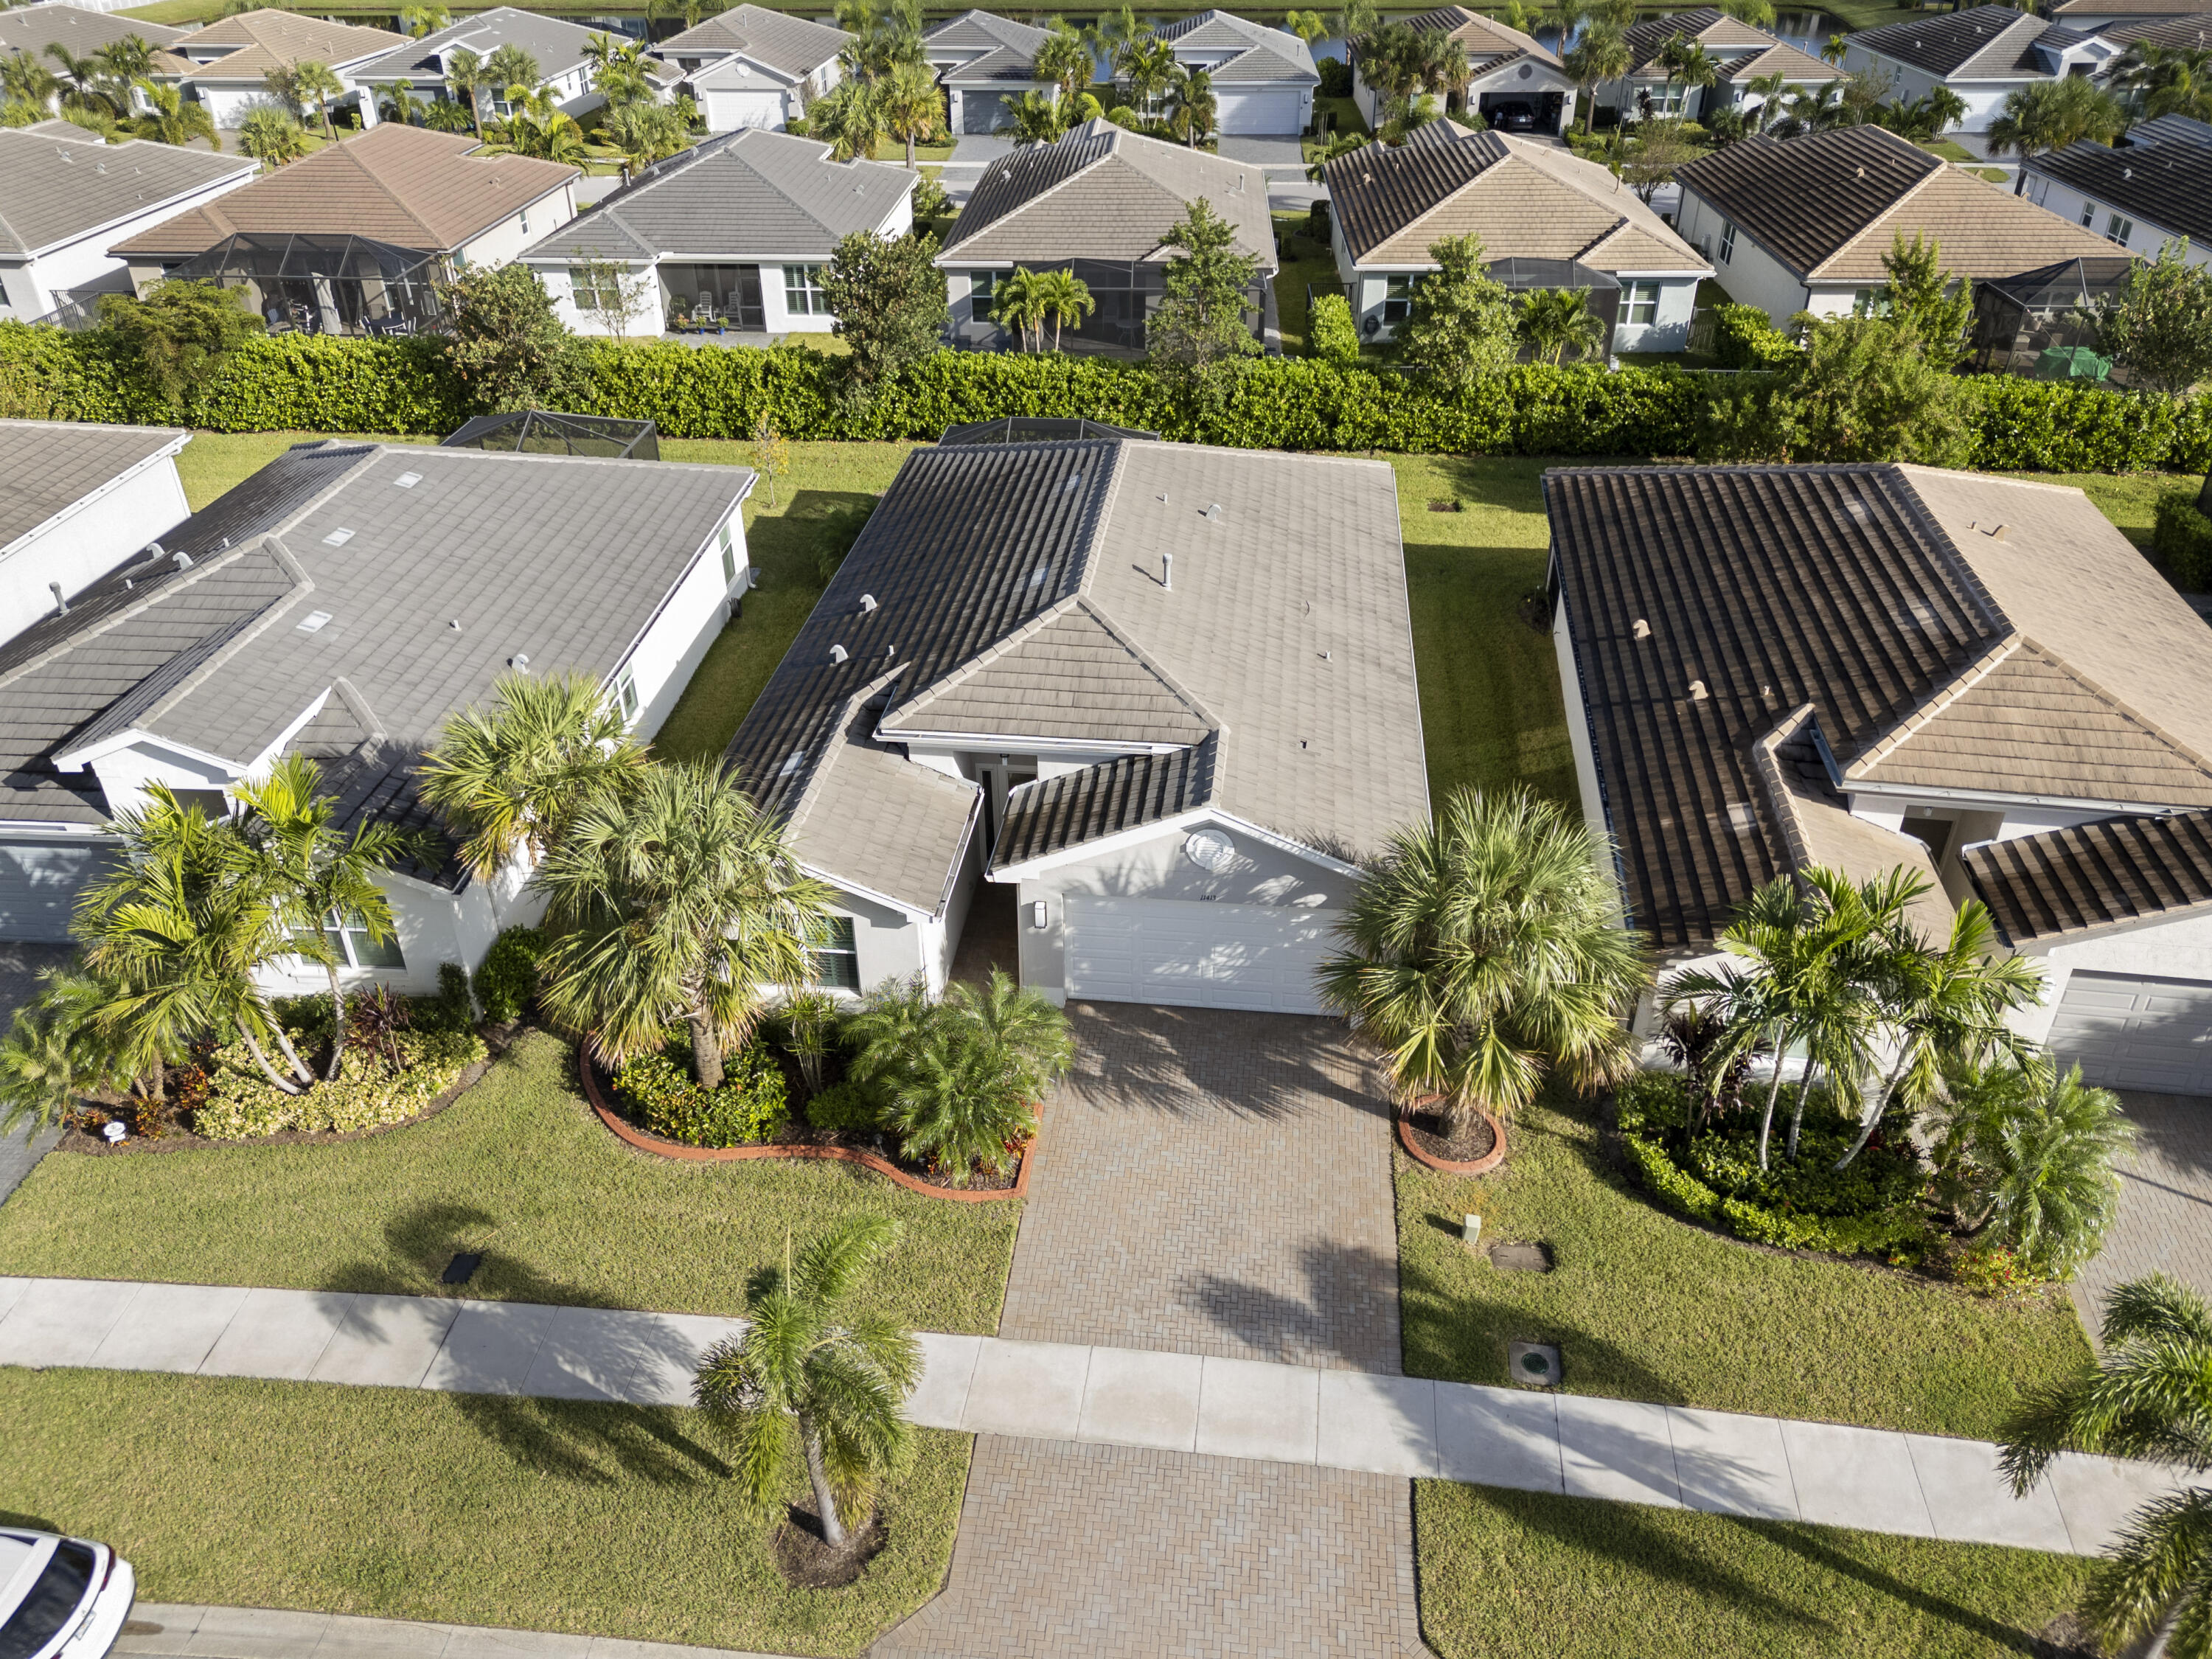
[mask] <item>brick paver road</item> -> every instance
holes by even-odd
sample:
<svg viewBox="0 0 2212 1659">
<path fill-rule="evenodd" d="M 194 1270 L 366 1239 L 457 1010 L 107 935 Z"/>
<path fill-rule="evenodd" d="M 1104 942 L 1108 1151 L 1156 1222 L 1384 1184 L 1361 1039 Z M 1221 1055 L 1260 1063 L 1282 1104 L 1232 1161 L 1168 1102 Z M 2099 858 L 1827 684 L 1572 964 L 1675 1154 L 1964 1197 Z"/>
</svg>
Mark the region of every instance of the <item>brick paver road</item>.
<svg viewBox="0 0 2212 1659">
<path fill-rule="evenodd" d="M 2071 1289 L 2086 1328 L 2096 1330 L 2106 1296 L 2114 1285 L 2157 1272 L 2181 1280 L 2212 1300 L 2212 1099 L 2121 1091 L 2122 1106 L 2138 1132 L 2134 1149 L 2119 1161 L 2122 1194 L 2117 1220 L 2101 1254 L 2077 1277 Z"/>
<path fill-rule="evenodd" d="M 984 1436 L 977 1441 L 952 1565 L 945 1592 L 870 1650 L 876 1659 L 1162 1659 L 1165 1656 L 1344 1656 L 1346 1659 L 1412 1659 L 1428 1654 L 1419 1636 L 1407 1482 L 1395 1478 L 1184 1454 Z"/>
<path fill-rule="evenodd" d="M 1077 1070 L 1051 1100 L 1018 1243 L 999 1334 L 1017 1339 L 1159 1350 L 1398 1374 L 1401 1360 L 1389 1121 L 1379 1079 L 1346 1042 L 1342 1024 L 1314 1018 L 1076 1003 Z"/>
</svg>

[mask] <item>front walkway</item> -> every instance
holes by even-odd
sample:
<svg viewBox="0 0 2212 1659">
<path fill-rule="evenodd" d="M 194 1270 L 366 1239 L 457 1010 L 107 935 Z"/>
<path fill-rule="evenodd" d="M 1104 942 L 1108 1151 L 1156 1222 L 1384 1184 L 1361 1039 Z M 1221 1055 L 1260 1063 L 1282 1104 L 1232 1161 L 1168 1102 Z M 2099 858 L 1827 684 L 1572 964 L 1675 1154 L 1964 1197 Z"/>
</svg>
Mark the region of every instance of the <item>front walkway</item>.
<svg viewBox="0 0 2212 1659">
<path fill-rule="evenodd" d="M 2101 1321 L 2103 1304 L 2113 1287 L 2157 1272 L 2178 1279 L 2212 1301 L 2212 1099 L 2125 1091 L 2120 1095 L 2125 1115 L 2137 1129 L 2136 1145 L 2117 1164 L 2122 1182 L 2118 1216 L 2101 1252 L 2078 1276 L 2070 1288 L 2080 1317 L 2093 1338 Z"/>
<path fill-rule="evenodd" d="M 1078 1068 L 1049 1102 L 999 1329 L 1005 1337 L 1395 1373 L 1401 1369 L 1389 1123 L 1379 1079 L 1346 1042 L 1340 1023 L 1287 1016 L 1073 1003 Z"/>
<path fill-rule="evenodd" d="M 139 1659 L 768 1659 L 731 1650 L 607 1638 L 291 1611 L 140 1602 L 111 1652 Z"/>
</svg>

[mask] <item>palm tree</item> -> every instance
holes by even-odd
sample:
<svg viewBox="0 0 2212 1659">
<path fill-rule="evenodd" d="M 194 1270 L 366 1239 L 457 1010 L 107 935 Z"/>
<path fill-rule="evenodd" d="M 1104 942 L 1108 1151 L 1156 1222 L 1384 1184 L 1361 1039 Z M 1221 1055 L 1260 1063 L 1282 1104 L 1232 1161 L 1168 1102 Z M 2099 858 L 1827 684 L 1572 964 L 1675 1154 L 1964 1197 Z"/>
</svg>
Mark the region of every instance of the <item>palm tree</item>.
<svg viewBox="0 0 2212 1659">
<path fill-rule="evenodd" d="M 1033 69 L 1038 77 L 1055 83 L 1062 99 L 1072 100 L 1080 88 L 1090 83 L 1095 76 L 1096 65 L 1091 52 L 1080 33 L 1063 25 L 1054 29 L 1036 52 Z"/>
<path fill-rule="evenodd" d="M 517 672 L 499 678 L 489 708 L 473 708 L 452 716 L 421 763 L 422 796 L 461 842 L 462 860 L 478 879 L 488 879 L 518 858 L 541 860 L 571 819 L 599 795 L 626 789 L 647 765 L 647 757 L 604 687 L 580 673 L 543 677 Z"/>
<path fill-rule="evenodd" d="M 15 1010 L 7 1036 L 0 1039 L 0 1139 L 24 1123 L 27 1139 L 64 1118 L 80 1099 L 112 1086 L 118 1072 L 129 1072 L 131 1084 L 153 1097 L 155 1085 L 100 1040 L 92 1018 L 108 1001 L 111 989 L 74 967 L 46 969 L 40 992 L 29 1006 Z"/>
<path fill-rule="evenodd" d="M 1061 329 L 1066 324 L 1079 324 L 1082 317 L 1096 312 L 1097 303 L 1086 283 L 1065 269 L 1037 273 L 1038 301 L 1043 314 L 1054 322 L 1054 350 L 1060 350 Z"/>
<path fill-rule="evenodd" d="M 1146 33 L 1130 4 L 1125 3 L 1118 12 L 1102 12 L 1093 25 L 1084 29 L 1084 38 L 1097 57 L 1103 58 L 1115 75 L 1121 72 L 1126 53 Z"/>
<path fill-rule="evenodd" d="M 303 105 L 312 100 L 320 117 L 326 140 L 334 140 L 334 131 L 328 107 L 328 99 L 343 94 L 346 88 L 328 64 L 307 59 L 294 65 L 290 73 L 294 97 Z"/>
<path fill-rule="evenodd" d="M 512 41 L 498 46 L 483 64 L 494 94 L 513 107 L 540 87 L 542 80 L 539 64 L 532 53 L 519 44 Z"/>
<path fill-rule="evenodd" d="M 142 37 L 134 33 L 126 35 L 96 50 L 92 56 L 102 66 L 107 78 L 112 82 L 128 84 L 147 75 L 151 68 L 155 48 Z"/>
<path fill-rule="evenodd" d="M 2167 48 L 2143 40 L 2131 44 L 2110 76 L 2110 86 L 2139 101 L 2143 114 L 2151 118 L 2178 114 L 2201 120 L 2212 119 L 2212 48 Z"/>
<path fill-rule="evenodd" d="M 1849 50 L 1849 36 L 1839 32 L 1830 33 L 1822 47 L 1820 55 L 1823 60 L 1839 66 L 1844 63 Z"/>
<path fill-rule="evenodd" d="M 498 129 L 497 139 L 514 155 L 575 165 L 585 160 L 585 138 L 579 123 L 553 106 L 551 91 L 543 87 L 526 93 Z M 519 85 L 509 88 L 510 93 L 524 91 Z"/>
<path fill-rule="evenodd" d="M 398 12 L 398 20 L 402 32 L 411 38 L 425 38 L 450 26 L 452 17 L 443 6 L 434 4 L 420 4 L 404 7 Z"/>
<path fill-rule="evenodd" d="M 1170 42 L 1156 38 L 1146 38 L 1131 42 L 1122 52 L 1121 69 L 1138 111 L 1148 119 L 1155 117 L 1158 102 L 1172 84 L 1178 67 Z"/>
<path fill-rule="evenodd" d="M 1337 134 L 1313 163 L 1307 167 L 1306 175 L 1309 179 L 1316 182 L 1323 181 L 1329 163 L 1373 142 L 1366 133 L 1347 131 Z"/>
<path fill-rule="evenodd" d="M 810 137 L 830 142 L 833 158 L 839 161 L 871 158 L 886 135 L 887 128 L 874 88 L 859 81 L 842 81 L 828 94 L 814 101 L 807 110 Z"/>
<path fill-rule="evenodd" d="M 251 853 L 256 882 L 273 898 L 305 957 L 325 968 L 332 1000 L 334 1035 L 325 1078 L 337 1079 L 347 1030 L 341 956 L 328 936 L 331 927 L 358 926 L 377 944 L 393 937 L 396 930 L 388 901 L 377 878 L 416 849 L 398 826 L 386 821 L 357 822 L 349 835 L 340 830 L 337 800 L 318 793 L 321 769 L 303 756 L 285 756 L 262 781 L 235 785 L 233 792 L 245 809 L 237 826 L 240 838 Z"/>
<path fill-rule="evenodd" d="M 610 109 L 602 119 L 598 134 L 600 143 L 612 146 L 623 155 L 625 168 L 632 174 L 690 146 L 691 133 L 684 110 L 690 101 L 685 97 L 672 106 L 640 101 L 621 105 Z"/>
<path fill-rule="evenodd" d="M 2116 1212 L 2119 1188 L 2111 1161 L 2134 1137 L 2114 1094 L 2083 1085 L 2078 1065 L 2059 1077 L 2046 1057 L 2035 1054 L 2023 1065 L 2008 1054 L 1986 1065 L 1955 1060 L 1944 1069 L 1947 1096 L 1935 1157 L 1936 1187 L 1964 1231 L 1990 1235 L 2039 1271 L 2065 1278 L 2096 1253 Z"/>
<path fill-rule="evenodd" d="M 998 283 L 992 297 L 994 314 L 1001 325 L 1012 327 L 1025 349 L 1034 331 L 1037 349 L 1042 350 L 1042 331 L 1047 318 L 1045 298 L 1046 289 L 1042 274 L 1018 266 Z"/>
<path fill-rule="evenodd" d="M 105 65 L 94 56 L 76 57 L 60 42 L 49 42 L 44 52 L 59 65 L 60 98 L 64 111 L 104 112 L 119 119 L 131 114 L 127 92 L 118 87 Z"/>
<path fill-rule="evenodd" d="M 1668 39 L 1656 58 L 1664 74 L 1668 113 L 1687 114 L 1688 92 L 1714 86 L 1717 78 L 1717 67 L 1704 44 L 1679 33 Z M 1673 90 L 1678 82 L 1686 88 L 1681 111 L 1673 110 Z"/>
<path fill-rule="evenodd" d="M 793 1462 L 804 1464 L 826 1542 L 836 1551 L 847 1547 L 852 1526 L 861 1526 L 879 1478 L 906 1455 L 909 1431 L 901 1409 L 920 1376 L 922 1353 L 914 1336 L 889 1316 L 857 1312 L 849 1304 L 876 1264 L 897 1240 L 898 1224 L 885 1216 L 854 1216 L 811 1242 L 794 1261 L 787 1237 L 785 1261 L 757 1275 L 746 1291 L 744 1333 L 707 1351 L 694 1381 L 696 1404 L 730 1446 L 740 1489 L 754 1508 L 771 1513 L 783 1503 Z"/>
<path fill-rule="evenodd" d="M 51 111 L 62 81 L 29 52 L 16 50 L 0 58 L 0 94 L 9 102 L 20 101 L 36 110 L 42 116 Z"/>
<path fill-rule="evenodd" d="M 1322 999 L 1346 1015 L 1355 1030 L 1386 1050 L 1399 1099 L 1439 1093 L 1448 1123 L 1476 1108 L 1506 1113 L 1528 1102 L 1550 1073 L 1583 1087 L 1615 1079 L 1633 1065 L 1622 1015 L 1646 981 L 1643 937 L 1617 926 L 1608 849 L 1557 805 L 1520 790 L 1500 795 L 1462 789 L 1449 798 L 1438 819 L 1401 830 L 1354 889 L 1337 931 L 1343 945 L 1320 966 Z"/>
<path fill-rule="evenodd" d="M 1583 97 L 1585 134 L 1593 130 L 1596 87 L 1621 78 L 1631 67 L 1629 51 L 1620 31 L 1607 25 L 1594 24 L 1584 32 L 1564 59 L 1564 66 L 1574 79 Z"/>
<path fill-rule="evenodd" d="M 1604 319 L 1589 310 L 1587 290 L 1534 290 L 1521 296 L 1516 326 L 1522 340 L 1534 350 L 1537 361 L 1556 364 L 1570 353 L 1583 359 L 1602 352 L 1607 333 Z"/>
<path fill-rule="evenodd" d="M 1180 64 L 1169 92 L 1170 127 L 1191 147 L 1194 148 L 1212 132 L 1218 107 L 1209 74 L 1205 70 L 1185 70 Z"/>
<path fill-rule="evenodd" d="M 273 170 L 304 156 L 307 152 L 306 135 L 297 120 L 283 110 L 264 106 L 248 111 L 241 125 L 239 139 L 240 151 Z"/>
<path fill-rule="evenodd" d="M 466 101 L 474 133 L 480 143 L 483 137 L 481 98 L 483 89 L 495 83 L 495 77 L 483 58 L 471 49 L 459 46 L 445 53 L 445 79 L 456 101 Z"/>
<path fill-rule="evenodd" d="M 1780 101 L 1790 83 L 1787 70 L 1778 70 L 1769 75 L 1753 77 L 1746 83 L 1746 96 L 1759 100 L 1753 107 L 1753 134 L 1763 133 L 1780 106 Z"/>
<path fill-rule="evenodd" d="M 1324 38 L 1329 33 L 1328 23 L 1323 15 L 1315 10 L 1293 10 L 1287 11 L 1281 27 L 1310 47 L 1316 41 Z"/>
<path fill-rule="evenodd" d="M 411 82 L 404 79 L 385 89 L 380 103 L 381 118 L 404 125 L 422 125 L 427 117 L 428 106 L 424 100 L 414 95 Z"/>
<path fill-rule="evenodd" d="M 710 1090 L 721 1085 L 723 1049 L 743 1040 L 760 1017 L 765 988 L 802 985 L 811 977 L 807 941 L 828 908 L 829 890 L 800 872 L 776 822 L 743 792 L 719 762 L 649 766 L 626 794 L 604 793 L 586 805 L 568 825 L 533 878 L 549 901 L 549 925 L 562 933 L 545 957 L 544 1007 L 575 1029 L 591 1032 L 595 1050 L 611 1064 L 664 1047 L 667 1028 L 679 1019 L 690 1025 L 698 1081 Z"/>
<path fill-rule="evenodd" d="M 873 96 L 888 133 L 904 143 L 907 166 L 910 171 L 916 167 L 915 145 L 939 137 L 945 125 L 945 99 L 929 65 L 925 63 L 901 63 L 877 86 Z"/>
<path fill-rule="evenodd" d="M 210 112 L 204 104 L 185 101 L 180 88 L 159 85 L 143 79 L 137 83 L 151 108 L 129 123 L 132 134 L 141 138 L 172 146 L 184 146 L 197 139 L 206 139 L 212 149 L 221 151 L 222 144 Z"/>
<path fill-rule="evenodd" d="M 1048 92 L 1030 92 L 1008 100 L 1006 105 L 1014 143 L 1018 145 L 1047 144 L 1055 142 L 1065 131 L 1066 106 Z"/>
<path fill-rule="evenodd" d="M 2037 82 L 2010 93 L 1986 131 L 1986 142 L 1991 155 L 2016 151 L 2025 161 L 2086 139 L 2107 143 L 2126 126 L 2125 113 L 2111 94 L 2083 77 L 2071 76 Z M 2027 171 L 2023 165 L 2015 183 L 2015 195 L 2024 191 Z"/>
</svg>

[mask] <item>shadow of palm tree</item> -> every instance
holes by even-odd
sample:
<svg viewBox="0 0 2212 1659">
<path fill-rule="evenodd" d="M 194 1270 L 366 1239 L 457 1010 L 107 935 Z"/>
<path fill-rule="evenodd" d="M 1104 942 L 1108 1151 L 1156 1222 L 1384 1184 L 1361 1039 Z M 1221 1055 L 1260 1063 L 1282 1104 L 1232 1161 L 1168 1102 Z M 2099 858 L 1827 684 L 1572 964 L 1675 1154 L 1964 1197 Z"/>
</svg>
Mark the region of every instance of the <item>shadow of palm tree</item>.
<svg viewBox="0 0 2212 1659">
<path fill-rule="evenodd" d="M 734 1470 L 697 1437 L 685 1431 L 675 1408 L 490 1395 L 457 1394 L 446 1396 L 456 1414 L 519 1464 L 544 1476 L 577 1484 L 606 1486 L 625 1478 L 665 1486 L 728 1477 Z"/>
<path fill-rule="evenodd" d="M 1252 1350 L 1251 1357 L 1283 1363 L 1338 1367 L 1387 1374 L 1398 1373 L 1401 1363 L 1397 1334 L 1398 1267 L 1396 1256 L 1363 1248 L 1316 1241 L 1300 1250 L 1297 1262 L 1306 1285 L 1304 1296 L 1292 1296 L 1210 1270 L 1190 1274 L 1176 1287 L 1176 1301 L 1194 1307 L 1222 1331 Z"/>
<path fill-rule="evenodd" d="M 329 1291 L 379 1294 L 445 1296 L 586 1307 L 615 1307 L 603 1293 L 553 1279 L 529 1263 L 496 1249 L 500 1218 L 475 1204 L 446 1200 L 424 1200 L 394 1216 L 382 1229 L 386 1254 L 383 1258 L 342 1264 L 330 1270 L 322 1288 Z M 457 1255 L 478 1255 L 481 1261 L 465 1283 L 447 1285 L 441 1278 Z"/>
<path fill-rule="evenodd" d="M 1379 1076 L 1352 1044 L 1341 1022 L 1322 1018 L 1127 1004 L 1078 1002 L 1070 1005 L 1078 1044 L 1077 1066 L 1060 1087 L 1060 1097 L 1095 1109 L 1130 1109 L 1183 1116 L 1220 1111 L 1262 1119 L 1281 1118 L 1312 1109 L 1317 1100 L 1347 1104 L 1365 1114 L 1388 1115 Z"/>
</svg>

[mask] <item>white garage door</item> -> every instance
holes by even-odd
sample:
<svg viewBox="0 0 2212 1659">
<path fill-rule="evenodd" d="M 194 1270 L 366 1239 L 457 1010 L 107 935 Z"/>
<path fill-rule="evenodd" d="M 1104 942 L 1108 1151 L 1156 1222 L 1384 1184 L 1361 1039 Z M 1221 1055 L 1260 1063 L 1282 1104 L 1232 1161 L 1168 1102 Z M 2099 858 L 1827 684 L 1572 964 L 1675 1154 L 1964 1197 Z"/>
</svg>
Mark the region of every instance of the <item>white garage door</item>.
<svg viewBox="0 0 2212 1659">
<path fill-rule="evenodd" d="M 1329 950 L 1336 911 L 1275 906 L 1070 896 L 1066 902 L 1067 982 L 1071 995 L 1096 1000 L 1299 1013 L 1325 1012 L 1316 988 L 1315 969 Z"/>
<path fill-rule="evenodd" d="M 82 839 L 38 841 L 0 838 L 0 939 L 66 942 L 77 891 L 97 872 L 103 857 L 101 850 Z"/>
<path fill-rule="evenodd" d="M 708 125 L 711 132 L 719 133 L 745 128 L 781 129 L 785 117 L 785 99 L 782 91 L 724 91 L 709 89 L 706 95 Z"/>
<path fill-rule="evenodd" d="M 1219 130 L 1224 135 L 1296 135 L 1302 128 L 1300 94 L 1294 91 L 1221 92 L 1217 94 L 1217 119 Z"/>
<path fill-rule="evenodd" d="M 2191 1095 L 2212 1095 L 2212 983 L 2077 972 L 2070 976 L 2054 1018 L 2049 1045 L 2062 1064 L 2080 1063 L 2087 1081 L 2106 1086 Z"/>
</svg>

